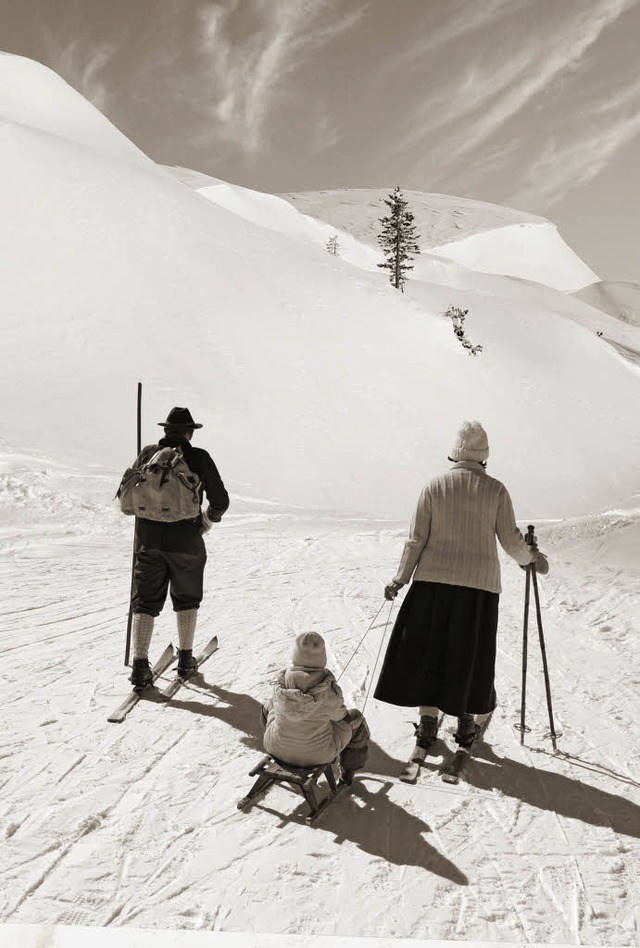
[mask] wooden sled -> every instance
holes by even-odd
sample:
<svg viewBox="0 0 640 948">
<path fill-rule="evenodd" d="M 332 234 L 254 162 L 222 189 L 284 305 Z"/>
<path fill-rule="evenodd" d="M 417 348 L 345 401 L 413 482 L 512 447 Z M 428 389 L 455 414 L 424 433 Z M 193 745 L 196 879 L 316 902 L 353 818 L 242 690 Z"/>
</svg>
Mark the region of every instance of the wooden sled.
<svg viewBox="0 0 640 948">
<path fill-rule="evenodd" d="M 304 821 L 311 826 L 326 808 L 347 785 L 344 781 L 335 778 L 338 771 L 338 757 L 331 763 L 314 766 L 306 766 L 298 767 L 287 764 L 267 754 L 249 773 L 252 777 L 258 775 L 256 780 L 246 796 L 238 802 L 237 807 L 241 810 L 247 809 L 259 794 L 266 792 L 274 784 L 288 784 L 292 789 L 300 788 L 311 811 Z M 318 779 L 324 775 L 328 786 L 328 792 L 323 799 L 319 797 Z"/>
</svg>

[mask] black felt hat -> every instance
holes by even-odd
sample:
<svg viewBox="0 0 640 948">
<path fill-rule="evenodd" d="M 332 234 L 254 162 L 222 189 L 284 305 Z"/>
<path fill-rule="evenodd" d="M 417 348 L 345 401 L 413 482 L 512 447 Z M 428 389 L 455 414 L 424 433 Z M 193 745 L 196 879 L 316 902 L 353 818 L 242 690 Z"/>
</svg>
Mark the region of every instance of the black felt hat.
<svg viewBox="0 0 640 948">
<path fill-rule="evenodd" d="M 202 428 L 203 425 L 195 422 L 188 408 L 180 407 L 173 407 L 170 411 L 165 422 L 156 423 L 163 427 L 175 428 L 194 429 Z"/>
</svg>

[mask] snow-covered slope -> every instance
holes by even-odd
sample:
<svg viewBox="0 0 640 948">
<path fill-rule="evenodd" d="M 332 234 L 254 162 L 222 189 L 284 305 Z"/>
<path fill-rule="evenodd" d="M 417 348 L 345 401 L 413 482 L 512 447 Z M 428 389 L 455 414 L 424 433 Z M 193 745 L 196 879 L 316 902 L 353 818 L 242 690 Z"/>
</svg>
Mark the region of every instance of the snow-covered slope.
<svg viewBox="0 0 640 948">
<path fill-rule="evenodd" d="M 97 109 L 53 71 L 41 64 L 21 56 L 0 52 L 0 123 L 9 122 L 39 130 L 68 140 L 122 160 L 145 166 L 150 171 L 154 166 L 153 162 L 124 135 Z"/>
<path fill-rule="evenodd" d="M 597 276 L 563 241 L 555 226 L 547 222 L 506 225 L 498 229 L 477 234 L 430 248 L 433 253 L 453 260 L 473 270 L 525 278 L 563 291 L 572 292 L 598 280 Z"/>
<path fill-rule="evenodd" d="M 8 269 L 5 284 L 4 351 L 7 362 L 0 389 L 7 405 L 19 395 L 21 411 L 2 420 L 3 431 L 14 450 L 35 449 L 55 457 L 119 469 L 129 462 L 133 443 L 135 381 L 145 383 L 145 441 L 153 438 L 170 405 L 187 403 L 206 425 L 204 434 L 234 492 L 295 504 L 400 516 L 410 508 L 423 478 L 442 466 L 458 423 L 471 414 L 483 418 L 492 440 L 494 472 L 509 481 L 520 509 L 531 515 L 560 516 L 580 513 L 629 494 L 636 483 L 629 467 L 640 457 L 640 441 L 632 422 L 639 378 L 590 333 L 548 310 L 541 313 L 521 300 L 517 316 L 498 313 L 490 298 L 477 297 L 476 310 L 491 317 L 495 339 L 475 361 L 462 350 L 442 315 L 442 299 L 430 293 L 419 304 L 393 291 L 382 273 L 357 271 L 296 233 L 276 233 L 215 205 L 154 168 L 149 172 L 22 124 L 3 125 L 0 188 L 6 213 L 2 254 Z M 524 418 L 536 447 L 536 466 L 524 465 L 517 445 Z M 561 404 L 567 426 L 559 433 L 552 423 Z M 600 446 L 586 467 L 586 444 Z M 261 195 L 260 214 L 269 214 L 268 199 Z"/>
<path fill-rule="evenodd" d="M 11 89 L 14 117 L 0 123 L 0 252 L 3 291 L 0 390 L 0 634 L 3 645 L 3 739 L 0 754 L 0 944 L 12 948 L 228 944 L 287 945 L 286 932 L 324 946 L 323 936 L 367 936 L 385 946 L 400 937 L 470 943 L 631 945 L 637 943 L 637 857 L 640 838 L 636 682 L 639 523 L 637 472 L 640 458 L 637 416 L 640 374 L 594 331 L 635 346 L 639 329 L 539 282 L 483 273 L 431 254 L 401 296 L 371 262 L 372 246 L 355 233 L 348 257 L 327 255 L 322 226 L 272 197 L 184 173 L 180 181 L 150 163 L 96 147 L 90 116 L 74 137 L 61 131 L 79 121 L 72 96 L 61 105 L 54 129 L 20 119 L 18 71 Z M 520 517 L 533 519 L 552 571 L 539 585 L 560 753 L 552 754 L 537 644 L 531 628 L 525 741 L 514 728 L 520 705 L 524 574 L 511 562 L 504 562 L 497 661 L 498 708 L 460 786 L 444 786 L 432 757 L 413 788 L 397 781 L 412 742 L 414 710 L 378 704 L 371 695 L 397 605 L 383 603 L 382 586 L 395 572 L 413 503 L 425 477 L 443 469 L 457 423 L 473 415 L 485 421 L 492 443 L 490 470 L 508 482 Z M 231 509 L 206 539 L 210 559 L 195 647 L 216 633 L 221 650 L 168 704 L 142 700 L 123 726 L 105 720 L 130 688 L 122 661 L 130 582 L 132 523 L 106 504 L 135 446 L 135 382 L 144 381 L 143 440 L 151 440 L 171 404 L 187 404 L 205 425 L 196 442 L 210 447 L 233 494 Z M 304 824 L 305 803 L 277 787 L 246 814 L 235 809 L 262 751 L 258 709 L 302 628 L 320 631 L 349 706 L 364 708 L 373 736 L 367 768 L 312 828 Z M 466 355 L 442 314 L 449 303 L 468 307 L 467 334 L 486 348 L 477 360 Z M 156 621 L 151 660 L 177 635 L 168 607 Z M 444 761 L 452 754 L 454 721 L 448 718 L 437 747 Z M 452 240 L 455 223 L 441 200 L 441 241 Z M 552 524 L 539 521 L 600 508 L 606 512 Z M 511 219 L 507 211 L 493 228 L 532 222 Z M 27 79 L 23 117 L 33 114 Z M 185 184 L 212 189 L 196 195 Z"/>
<path fill-rule="evenodd" d="M 405 190 L 403 193 L 415 218 L 415 223 L 421 238 L 420 243 L 426 249 L 451 241 L 509 225 L 524 223 L 544 223 L 545 219 L 522 211 L 469 199 L 434 193 Z M 377 247 L 377 236 L 380 230 L 379 219 L 389 212 L 384 202 L 392 189 L 334 189 L 314 192 L 283 193 L 282 198 L 290 202 L 302 213 L 316 217 Z"/>
<path fill-rule="evenodd" d="M 442 315 L 452 291 L 423 284 L 417 296 L 397 294 L 380 271 L 357 269 L 307 238 L 300 229 L 316 226 L 293 213 L 287 222 L 279 199 L 218 186 L 233 211 L 216 205 L 153 166 L 122 161 L 26 125 L 6 121 L 0 132 L 0 195 L 5 211 L 2 241 L 5 371 L 0 379 L 0 394 L 7 405 L 19 399 L 20 411 L 3 416 L 1 428 L 13 453 L 29 451 L 116 472 L 129 463 L 134 445 L 135 383 L 140 378 L 145 392 L 143 441 L 153 439 L 171 404 L 187 404 L 206 426 L 199 438 L 211 448 L 233 493 L 305 506 L 389 516 L 406 516 L 425 477 L 441 470 L 459 422 L 472 414 L 485 422 L 492 442 L 492 471 L 508 482 L 523 517 L 576 515 L 628 497 L 635 490 L 640 438 L 635 421 L 639 376 L 593 334 L 554 309 L 528 300 L 526 286 L 512 306 L 498 306 L 490 295 L 468 291 L 474 309 L 468 333 L 486 347 L 480 359 L 469 358 Z M 535 464 L 524 461 L 523 430 L 535 448 Z M 562 430 L 554 423 L 562 410 Z"/>
<path fill-rule="evenodd" d="M 554 288 L 554 282 L 578 281 L 592 274 L 560 238 L 554 225 L 540 221 L 536 223 L 513 224 L 454 242 L 435 251 L 423 253 L 413 261 L 410 286 L 415 288 L 419 282 L 442 285 L 471 293 L 471 303 L 475 293 L 537 306 L 561 314 L 594 332 L 604 332 L 604 338 L 635 363 L 635 354 L 640 346 L 640 333 L 634 328 L 621 325 L 618 320 L 581 301 L 581 294 L 566 294 L 562 287 Z M 338 238 L 338 253 L 341 259 L 362 269 L 377 273 L 381 256 L 379 248 L 368 241 L 297 210 L 283 198 L 234 185 L 182 169 L 168 169 L 209 201 L 261 226 L 325 248 L 330 237 Z M 440 195 L 425 195 L 429 198 L 439 198 L 438 225 L 445 232 L 444 208 L 447 197 Z M 341 206 L 343 192 L 334 192 L 335 205 Z M 322 192 L 323 207 L 329 207 L 329 192 Z M 492 215 L 495 206 L 478 204 L 475 211 L 487 207 Z M 519 271 L 531 273 L 530 279 L 517 275 Z M 453 213 L 449 222 L 449 229 L 456 226 Z M 493 272 L 503 267 L 504 275 Z M 530 231 L 532 227 L 537 229 L 532 239 Z M 511 268 L 515 275 L 506 275 Z"/>
<path fill-rule="evenodd" d="M 545 219 L 517 210 L 468 199 L 439 194 L 405 191 L 404 195 L 414 216 L 422 252 L 451 259 L 477 271 L 514 276 L 536 281 L 563 290 L 576 290 L 596 281 L 598 277 L 563 241 L 554 225 Z M 388 212 L 384 202 L 388 191 L 358 189 L 282 194 L 303 213 L 316 217 L 376 248 L 381 218 Z"/>
<path fill-rule="evenodd" d="M 634 326 L 640 326 L 640 284 L 629 281 L 600 281 L 578 291 L 574 294 L 577 298 L 606 313 Z"/>
</svg>

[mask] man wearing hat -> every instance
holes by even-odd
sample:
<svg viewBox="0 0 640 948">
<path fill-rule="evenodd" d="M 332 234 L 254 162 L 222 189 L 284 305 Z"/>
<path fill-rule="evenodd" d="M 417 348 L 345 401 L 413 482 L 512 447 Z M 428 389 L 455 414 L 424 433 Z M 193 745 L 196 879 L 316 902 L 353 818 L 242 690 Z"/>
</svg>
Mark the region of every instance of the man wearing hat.
<svg viewBox="0 0 640 948">
<path fill-rule="evenodd" d="M 208 506 L 204 515 L 201 510 L 195 518 L 173 522 L 161 522 L 138 517 L 132 599 L 133 666 L 131 680 L 134 687 L 143 687 L 152 678 L 148 655 L 155 617 L 159 616 L 169 591 L 177 620 L 179 644 L 178 653 L 178 675 L 186 678 L 196 670 L 197 663 L 192 653 L 197 614 L 203 595 L 203 577 L 206 560 L 206 550 L 202 534 L 214 522 L 219 522 L 229 505 L 229 498 L 216 466 L 208 451 L 190 445 L 194 430 L 203 426 L 194 421 L 189 409 L 175 406 L 168 414 L 166 421 L 158 423 L 166 432 L 157 444 L 145 446 L 134 463 L 135 469 L 146 463 L 161 447 L 180 447 L 186 464 L 200 479 L 200 505 L 206 492 Z"/>
</svg>

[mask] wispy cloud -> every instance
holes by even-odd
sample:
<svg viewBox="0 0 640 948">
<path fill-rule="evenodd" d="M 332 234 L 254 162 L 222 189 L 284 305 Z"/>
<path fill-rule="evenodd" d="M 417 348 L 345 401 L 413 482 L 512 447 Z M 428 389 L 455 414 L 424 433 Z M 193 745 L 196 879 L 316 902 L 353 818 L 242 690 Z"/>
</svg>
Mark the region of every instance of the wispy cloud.
<svg viewBox="0 0 640 948">
<path fill-rule="evenodd" d="M 453 42 L 458 43 L 467 36 L 495 23 L 503 13 L 513 15 L 530 0 L 482 0 L 482 2 L 469 3 L 469 0 L 448 0 L 441 8 L 440 19 L 435 19 L 432 25 L 425 19 L 421 29 L 414 34 L 413 41 L 408 47 L 395 57 L 391 65 L 394 71 L 403 68 L 410 68 L 435 50 L 440 49 Z M 427 14 L 431 12 L 425 7 Z"/>
<path fill-rule="evenodd" d="M 366 8 L 362 2 L 354 2 L 345 10 L 344 5 L 334 0 L 244 0 L 227 0 L 223 3 L 209 4 L 200 11 L 201 34 L 201 53 L 206 57 L 208 92 L 205 103 L 211 122 L 209 137 L 236 142 L 249 152 L 256 152 L 264 145 L 270 119 L 276 106 L 291 94 L 290 76 L 312 55 L 359 22 Z M 243 31 L 238 30 L 233 18 L 242 6 Z M 309 127 L 313 128 L 316 121 L 314 107 L 309 105 Z"/>
<path fill-rule="evenodd" d="M 527 169 L 522 188 L 518 189 L 511 198 L 513 203 L 527 205 L 534 201 L 550 207 L 562 200 L 571 190 L 587 184 L 608 166 L 620 151 L 640 134 L 640 77 L 575 117 L 563 140 L 555 136 L 546 143 L 542 153 Z"/>
<path fill-rule="evenodd" d="M 102 74 L 104 70 L 118 49 L 116 41 L 93 46 L 80 39 L 75 39 L 62 48 L 54 47 L 51 56 L 51 67 L 79 92 L 99 109 L 105 111 L 110 97 L 109 84 Z"/>
<path fill-rule="evenodd" d="M 556 22 L 536 21 L 537 30 L 526 33 L 526 23 L 520 23 L 518 42 L 513 44 L 507 55 L 492 42 L 489 48 L 486 39 L 471 60 L 463 64 L 459 71 L 447 71 L 447 77 L 434 96 L 427 95 L 408 123 L 412 130 L 398 142 L 398 151 L 426 153 L 426 158 L 416 163 L 416 170 L 437 181 L 448 178 L 453 163 L 474 156 L 514 118 L 525 115 L 537 99 L 546 94 L 557 93 L 559 85 L 581 67 L 585 57 L 604 31 L 626 11 L 636 0 L 599 0 L 582 9 L 578 6 L 556 8 L 561 19 Z M 450 23 L 446 35 L 448 43 L 453 37 Z M 494 11 L 500 14 L 502 5 L 494 4 Z M 466 42 L 465 49 L 474 50 L 473 43 Z"/>
</svg>

